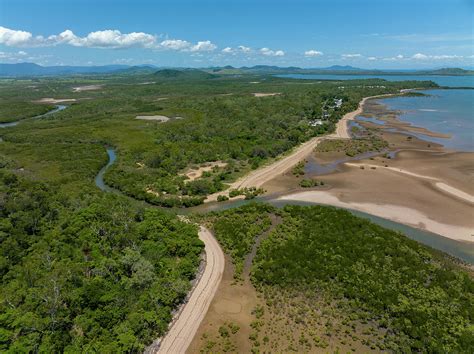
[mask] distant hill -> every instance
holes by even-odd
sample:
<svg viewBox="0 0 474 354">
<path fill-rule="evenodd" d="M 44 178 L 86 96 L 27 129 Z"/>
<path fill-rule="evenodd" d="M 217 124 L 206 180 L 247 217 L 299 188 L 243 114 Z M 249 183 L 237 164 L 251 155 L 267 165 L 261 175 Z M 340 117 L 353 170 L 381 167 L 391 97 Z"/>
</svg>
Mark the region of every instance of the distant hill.
<svg viewBox="0 0 474 354">
<path fill-rule="evenodd" d="M 153 75 L 155 78 L 166 79 L 180 79 L 184 78 L 191 79 L 210 79 L 218 77 L 217 75 L 211 74 L 202 70 L 196 69 L 163 69 L 155 72 Z"/>
<path fill-rule="evenodd" d="M 112 73 L 122 74 L 129 75 L 142 75 L 151 74 L 155 73 L 157 69 L 155 66 L 143 65 L 141 66 L 136 66 L 128 67 L 124 69 L 116 70 L 112 71 Z"/>
<path fill-rule="evenodd" d="M 463 75 L 474 75 L 474 70 L 467 70 L 459 68 L 440 68 L 442 69 L 431 70 L 425 71 L 425 73 L 433 75 L 458 75 L 456 76 Z M 418 73 L 423 73 L 419 71 Z"/>
<path fill-rule="evenodd" d="M 339 71 L 363 71 L 366 69 L 363 69 L 347 65 L 343 66 L 339 65 L 335 65 L 325 68 L 321 68 L 320 70 Z"/>
</svg>

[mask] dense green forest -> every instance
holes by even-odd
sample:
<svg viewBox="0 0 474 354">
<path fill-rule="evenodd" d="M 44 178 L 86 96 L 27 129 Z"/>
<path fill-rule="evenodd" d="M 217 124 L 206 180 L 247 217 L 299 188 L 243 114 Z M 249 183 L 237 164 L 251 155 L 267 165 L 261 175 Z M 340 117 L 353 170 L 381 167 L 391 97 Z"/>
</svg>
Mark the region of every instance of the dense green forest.
<svg viewBox="0 0 474 354">
<path fill-rule="evenodd" d="M 256 225 L 273 213 L 281 215 L 282 221 L 261 243 L 252 266 L 252 281 L 257 290 L 263 295 L 266 305 L 260 331 L 252 339 L 261 351 L 307 351 L 313 348 L 326 348 L 331 341 L 344 345 L 364 345 L 365 350 L 386 350 L 398 352 L 469 352 L 474 343 L 473 321 L 474 313 L 474 282 L 471 274 L 465 271 L 447 256 L 413 241 L 398 233 L 381 227 L 341 209 L 319 206 L 306 207 L 288 206 L 280 210 L 266 205 L 248 205 L 243 207 L 205 216 L 224 247 L 234 258 L 248 252 L 254 238 Z M 282 338 L 289 347 L 278 347 Z M 294 338 L 286 339 L 290 330 Z"/>
<path fill-rule="evenodd" d="M 140 351 L 155 338 L 164 333 L 171 318 L 171 312 L 186 295 L 199 263 L 202 244 L 197 237 L 197 228 L 161 211 L 134 207 L 125 199 L 112 195 L 94 194 L 72 199 L 58 192 L 58 188 L 41 182 L 30 181 L 0 169 L 0 194 L 1 198 L 0 219 L 0 271 L 2 277 L 0 311 L 0 352 L 95 352 L 108 353 Z"/>
<path fill-rule="evenodd" d="M 23 120 L 18 126 L 0 129 L 0 268 L 2 276 L 0 310 L 0 352 L 138 352 L 165 331 L 171 318 L 171 313 L 187 294 L 199 263 L 202 245 L 198 239 L 196 227 L 182 222 L 175 216 L 120 194 L 102 192 L 94 184 L 94 178 L 107 161 L 106 147 L 114 147 L 119 158 L 106 175 L 106 182 L 129 196 L 161 206 L 189 206 L 201 203 L 207 194 L 225 188 L 225 183 L 272 159 L 313 136 L 331 131 L 339 118 L 356 107 L 361 97 L 421 86 L 419 82 L 389 83 L 382 80 L 356 80 L 342 87 L 340 82 L 313 82 L 257 76 L 225 77 L 192 71 L 181 73 L 165 72 L 142 75 L 105 75 L 15 80 L 0 80 L 0 121 Z M 219 239 L 240 269 L 256 234 L 268 229 L 268 212 L 258 209 L 261 217 L 241 215 L 240 220 L 217 222 L 216 227 Z M 27 119 L 51 109 L 51 105 L 40 105 L 32 102 L 47 97 L 73 100 L 66 110 L 38 119 Z M 313 127 L 310 123 L 333 98 L 343 98 L 341 109 L 331 109 L 331 116 L 324 126 Z M 211 161 L 222 161 L 223 165 L 192 181 L 183 176 L 188 169 Z M 137 120 L 136 115 L 164 115 L 172 118 L 166 123 Z M 73 88 L 85 85 L 103 85 L 92 91 L 78 91 Z M 270 97 L 254 97 L 255 92 L 280 93 Z"/>
</svg>

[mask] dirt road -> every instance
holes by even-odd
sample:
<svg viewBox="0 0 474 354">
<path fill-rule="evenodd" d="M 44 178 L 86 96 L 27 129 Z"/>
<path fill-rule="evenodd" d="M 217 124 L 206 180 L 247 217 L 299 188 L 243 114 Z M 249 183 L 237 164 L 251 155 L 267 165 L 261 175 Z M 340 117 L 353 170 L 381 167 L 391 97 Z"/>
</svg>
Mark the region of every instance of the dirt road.
<svg viewBox="0 0 474 354">
<path fill-rule="evenodd" d="M 207 311 L 221 280 L 224 269 L 225 260 L 224 255 L 218 243 L 210 231 L 206 228 L 201 226 L 199 233 L 199 237 L 205 244 L 206 262 L 205 269 L 192 293 L 188 301 L 181 310 L 172 326 L 159 345 L 152 345 L 147 353 L 171 353 L 176 354 L 185 352 L 192 340 L 199 326 Z"/>
<path fill-rule="evenodd" d="M 386 97 L 394 94 L 385 94 L 374 96 L 366 97 L 359 103 L 359 107 L 354 111 L 347 113 L 337 122 L 335 133 L 328 135 L 313 138 L 297 147 L 288 155 L 268 165 L 262 167 L 254 171 L 232 183 L 226 191 L 218 192 L 208 196 L 205 202 L 209 202 L 216 201 L 219 195 L 228 195 L 228 190 L 254 187 L 259 187 L 276 176 L 284 173 L 290 169 L 300 161 L 304 159 L 311 154 L 315 147 L 322 141 L 326 139 L 346 138 L 350 138 L 350 134 L 348 126 L 348 121 L 352 120 L 358 115 L 362 113 L 364 103 L 369 99 L 381 97 Z"/>
</svg>

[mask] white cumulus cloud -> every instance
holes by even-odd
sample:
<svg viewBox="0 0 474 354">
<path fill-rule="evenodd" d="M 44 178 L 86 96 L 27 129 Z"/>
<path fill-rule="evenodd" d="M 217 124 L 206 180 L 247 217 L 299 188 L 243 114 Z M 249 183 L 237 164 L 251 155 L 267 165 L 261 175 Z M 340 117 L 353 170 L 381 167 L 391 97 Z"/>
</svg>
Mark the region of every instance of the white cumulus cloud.
<svg viewBox="0 0 474 354">
<path fill-rule="evenodd" d="M 363 55 L 356 53 L 358 54 L 343 54 L 341 55 L 343 59 L 361 58 L 362 56 Z"/>
<path fill-rule="evenodd" d="M 187 49 L 192 46 L 191 45 L 188 41 L 176 39 L 167 39 L 169 40 L 165 40 L 160 43 L 160 46 L 166 49 L 177 50 L 182 50 Z"/>
<path fill-rule="evenodd" d="M 321 56 L 324 54 L 320 51 L 314 50 L 307 50 L 309 51 L 305 51 L 304 55 L 307 57 L 314 57 Z"/>
<path fill-rule="evenodd" d="M 13 47 L 43 47 L 61 45 L 69 45 L 77 47 L 104 48 L 116 49 L 133 47 L 155 49 L 164 49 L 180 51 L 203 52 L 216 50 L 217 46 L 209 41 L 199 41 L 195 44 L 179 39 L 168 39 L 161 42 L 157 42 L 157 36 L 152 34 L 141 32 L 122 33 L 121 31 L 109 29 L 91 32 L 83 37 L 78 36 L 72 31 L 67 29 L 59 34 L 47 36 L 35 36 L 29 32 L 18 30 L 14 30 L 0 26 L 0 44 Z"/>
<path fill-rule="evenodd" d="M 13 46 L 18 47 L 27 46 L 33 43 L 34 39 L 33 35 L 29 32 L 17 30 L 14 30 L 0 26 L 0 44 L 8 46 Z"/>
<path fill-rule="evenodd" d="M 243 46 L 244 45 L 240 45 L 235 48 L 229 47 L 224 48 L 222 51 L 222 53 L 235 55 L 239 53 L 249 53 L 253 50 L 249 47 Z"/>
<path fill-rule="evenodd" d="M 241 45 L 237 47 L 238 50 L 244 53 L 248 53 L 251 52 L 251 48 L 250 47 L 246 47 L 246 46 Z"/>
<path fill-rule="evenodd" d="M 275 51 L 265 47 L 260 49 L 260 53 L 266 56 L 284 56 L 285 54 L 285 52 L 281 50 L 277 50 Z"/>
<path fill-rule="evenodd" d="M 195 45 L 190 48 L 190 51 L 195 52 L 204 52 L 213 51 L 218 47 L 210 41 L 200 41 Z"/>
<path fill-rule="evenodd" d="M 418 60 L 423 60 L 428 59 L 428 56 L 424 54 L 421 53 L 417 53 L 415 54 L 410 58 Z"/>
</svg>

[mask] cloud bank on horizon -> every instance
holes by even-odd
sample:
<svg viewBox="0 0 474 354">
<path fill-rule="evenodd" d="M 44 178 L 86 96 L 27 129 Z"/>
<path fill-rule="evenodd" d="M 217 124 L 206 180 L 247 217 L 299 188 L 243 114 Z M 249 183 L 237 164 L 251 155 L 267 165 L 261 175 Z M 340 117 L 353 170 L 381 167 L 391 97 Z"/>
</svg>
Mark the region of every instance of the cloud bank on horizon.
<svg viewBox="0 0 474 354">
<path fill-rule="evenodd" d="M 193 56 L 202 57 L 205 53 L 209 62 L 217 62 L 227 56 L 245 56 L 247 60 L 251 57 L 281 58 L 287 56 L 287 51 L 280 49 L 272 49 L 268 47 L 254 48 L 249 46 L 241 45 L 234 47 L 226 46 L 221 49 L 218 45 L 207 39 L 198 41 L 194 43 L 184 39 L 170 39 L 160 35 L 142 32 L 123 33 L 117 29 L 109 29 L 90 32 L 83 37 L 76 35 L 72 30 L 67 29 L 58 34 L 44 35 L 35 35 L 31 32 L 0 26 L 0 46 L 23 49 L 16 52 L 8 52 L 0 51 L 0 60 L 11 62 L 19 62 L 28 59 L 37 59 L 42 57 L 27 56 L 26 48 L 42 48 L 64 46 L 69 46 L 79 48 L 87 48 L 117 50 L 137 49 L 148 50 L 155 52 L 166 51 L 171 51 L 183 53 L 188 53 Z M 474 55 L 441 54 L 433 55 L 421 53 L 403 54 L 387 57 L 382 56 L 366 55 L 359 53 L 346 53 L 325 55 L 322 51 L 312 48 L 299 53 L 295 52 L 291 53 L 293 58 L 320 59 L 325 56 L 329 62 L 338 60 L 342 61 L 365 60 L 369 62 L 403 62 L 412 62 L 433 63 L 448 60 L 471 64 Z M 416 40 L 416 36 L 401 36 L 411 41 Z M 123 64 L 127 62 L 126 58 L 122 60 Z M 196 62 L 203 62 L 202 58 Z M 371 34 L 375 36 L 379 34 Z"/>
</svg>

